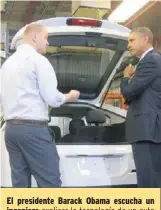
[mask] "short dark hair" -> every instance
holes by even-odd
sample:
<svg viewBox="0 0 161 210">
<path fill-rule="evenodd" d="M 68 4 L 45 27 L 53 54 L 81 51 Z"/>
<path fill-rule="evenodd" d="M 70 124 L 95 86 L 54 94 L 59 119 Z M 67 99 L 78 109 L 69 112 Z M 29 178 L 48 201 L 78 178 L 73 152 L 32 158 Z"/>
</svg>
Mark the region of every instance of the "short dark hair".
<svg viewBox="0 0 161 210">
<path fill-rule="evenodd" d="M 134 29 L 130 32 L 133 33 L 131 32 L 141 33 L 143 35 L 148 37 L 149 39 L 149 43 L 152 44 L 153 44 L 153 34 L 151 30 L 147 27 L 139 27 Z"/>
</svg>

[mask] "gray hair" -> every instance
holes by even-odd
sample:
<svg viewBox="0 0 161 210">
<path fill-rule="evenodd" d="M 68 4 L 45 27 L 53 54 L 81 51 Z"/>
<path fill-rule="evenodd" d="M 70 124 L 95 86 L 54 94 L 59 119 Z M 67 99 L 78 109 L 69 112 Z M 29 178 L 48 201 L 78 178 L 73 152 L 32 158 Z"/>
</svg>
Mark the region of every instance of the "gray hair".
<svg viewBox="0 0 161 210">
<path fill-rule="evenodd" d="M 147 27 L 139 27 L 134 29 L 130 32 L 133 33 L 133 32 L 142 34 L 143 36 L 147 36 L 149 40 L 149 43 L 152 44 L 153 44 L 153 34 L 151 30 Z"/>
</svg>

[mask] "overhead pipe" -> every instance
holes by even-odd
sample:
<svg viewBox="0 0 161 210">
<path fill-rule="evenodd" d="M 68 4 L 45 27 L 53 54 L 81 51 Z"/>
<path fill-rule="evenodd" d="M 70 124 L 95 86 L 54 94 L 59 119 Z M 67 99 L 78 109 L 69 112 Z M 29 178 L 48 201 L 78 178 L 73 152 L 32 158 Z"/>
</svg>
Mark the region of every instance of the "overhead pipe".
<svg viewBox="0 0 161 210">
<path fill-rule="evenodd" d="M 133 22 L 137 20 L 140 16 L 152 7 L 157 3 L 159 2 L 157 1 L 156 1 L 152 2 L 152 3 L 147 5 L 142 11 L 133 18 L 129 20 L 126 21 L 124 25 L 125 26 L 127 27 L 128 26 Z"/>
<path fill-rule="evenodd" d="M 35 8 L 38 3 L 38 1 L 32 1 L 31 6 L 28 11 L 25 19 L 25 22 L 28 23 L 31 21 L 31 17 L 33 12 Z"/>
</svg>

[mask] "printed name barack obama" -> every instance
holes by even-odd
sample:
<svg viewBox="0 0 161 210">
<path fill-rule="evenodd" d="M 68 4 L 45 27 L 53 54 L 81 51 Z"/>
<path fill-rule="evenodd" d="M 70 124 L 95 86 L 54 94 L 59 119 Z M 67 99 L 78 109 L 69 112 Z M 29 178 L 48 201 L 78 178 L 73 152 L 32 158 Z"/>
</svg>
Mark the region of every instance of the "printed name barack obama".
<svg viewBox="0 0 161 210">
<path fill-rule="evenodd" d="M 72 199 L 65 199 L 67 198 L 58 197 L 58 204 L 83 204 L 82 201 L 82 199 L 80 197 Z M 108 199 L 95 199 L 92 197 L 87 197 L 86 200 L 86 204 L 110 204 L 110 200 Z"/>
</svg>

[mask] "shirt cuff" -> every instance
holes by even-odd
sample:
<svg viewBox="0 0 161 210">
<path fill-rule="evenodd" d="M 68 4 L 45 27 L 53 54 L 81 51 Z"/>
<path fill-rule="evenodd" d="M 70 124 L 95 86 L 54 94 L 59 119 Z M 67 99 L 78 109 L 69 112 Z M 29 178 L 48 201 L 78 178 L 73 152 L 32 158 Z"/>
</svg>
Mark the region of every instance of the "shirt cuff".
<svg viewBox="0 0 161 210">
<path fill-rule="evenodd" d="M 66 96 L 65 95 L 61 93 L 62 94 L 61 97 L 62 99 L 61 100 L 62 104 L 64 104 L 66 99 Z"/>
<path fill-rule="evenodd" d="M 63 104 L 64 104 L 66 98 L 64 94 L 58 91 L 56 97 L 55 97 L 53 102 L 52 107 L 58 107 L 62 105 Z"/>
</svg>

